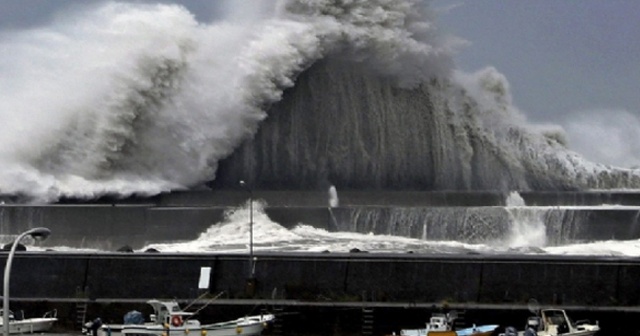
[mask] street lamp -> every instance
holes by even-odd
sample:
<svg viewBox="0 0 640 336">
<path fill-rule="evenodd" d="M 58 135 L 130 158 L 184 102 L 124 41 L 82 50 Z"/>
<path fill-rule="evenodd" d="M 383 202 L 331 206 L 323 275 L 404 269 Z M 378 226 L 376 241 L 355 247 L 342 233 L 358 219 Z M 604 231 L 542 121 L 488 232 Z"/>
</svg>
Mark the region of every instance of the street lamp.
<svg viewBox="0 0 640 336">
<path fill-rule="evenodd" d="M 44 240 L 49 236 L 51 232 L 48 228 L 38 227 L 39 228 L 34 228 L 20 234 L 14 241 L 6 261 L 4 273 L 3 305 L 3 314 L 4 336 L 9 336 L 10 332 L 9 317 L 9 294 L 10 274 L 13 257 L 19 243 L 25 236 L 29 236 L 38 241 Z"/>
<path fill-rule="evenodd" d="M 253 259 L 253 208 L 252 203 L 253 203 L 252 199 L 253 199 L 252 189 L 246 184 L 244 180 L 239 181 L 241 187 L 248 189 L 249 193 L 249 207 L 250 213 L 249 226 L 250 232 L 249 230 L 250 235 L 249 254 L 249 274 L 250 278 L 254 278 Z"/>
</svg>

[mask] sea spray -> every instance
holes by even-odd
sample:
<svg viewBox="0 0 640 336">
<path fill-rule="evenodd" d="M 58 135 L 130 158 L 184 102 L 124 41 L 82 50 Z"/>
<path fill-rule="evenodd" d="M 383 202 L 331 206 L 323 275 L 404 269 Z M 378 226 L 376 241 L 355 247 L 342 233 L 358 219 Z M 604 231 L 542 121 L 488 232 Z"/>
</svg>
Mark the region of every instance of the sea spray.
<svg viewBox="0 0 640 336">
<path fill-rule="evenodd" d="M 343 188 L 421 190 L 565 190 L 640 186 L 638 171 L 617 169 L 590 163 L 568 150 L 558 137 L 529 129 L 511 101 L 508 82 L 497 70 L 489 67 L 468 75 L 456 71 L 452 59 L 459 41 L 440 34 L 428 6 L 419 0 L 350 2 L 283 1 L 249 21 L 224 18 L 211 22 L 197 22 L 192 14 L 178 5 L 147 5 L 108 2 L 60 16 L 47 26 L 0 35 L 0 72 L 0 117 L 6 121 L 0 134 L 0 194 L 25 195 L 38 202 L 54 202 L 61 197 L 92 198 L 103 196 L 151 195 L 166 191 L 198 187 L 213 180 L 216 187 L 236 187 L 238 179 L 250 176 L 257 188 L 315 189 L 328 179 Z M 228 6 L 254 6 L 249 3 L 232 2 Z"/>
<path fill-rule="evenodd" d="M 449 46 L 425 43 L 411 36 L 429 35 L 428 19 L 416 14 L 424 8 L 414 1 L 401 1 L 387 4 L 388 15 L 380 12 L 379 1 L 366 2 L 346 11 L 338 5 L 319 2 L 289 1 L 278 4 L 279 10 L 252 20 L 221 20 L 211 23 L 196 22 L 191 13 L 176 5 L 141 5 L 121 3 L 107 3 L 60 16 L 51 25 L 2 37 L 0 41 L 4 53 L 0 65 L 3 73 L 12 74 L 1 78 L 0 114 L 7 122 L 0 138 L 0 161 L 4 167 L 0 175 L 0 193 L 27 194 L 40 201 L 54 201 L 60 197 L 94 198 L 103 195 L 155 194 L 164 191 L 193 187 L 214 179 L 219 161 L 256 132 L 270 105 L 280 100 L 284 90 L 293 86 L 300 73 L 330 52 L 343 52 L 355 60 L 366 58 L 390 77 L 393 72 L 397 83 L 414 84 L 434 73 L 439 58 L 448 59 Z M 383 49 L 392 53 L 375 53 Z M 403 78 L 410 73 L 415 79 Z"/>
<path fill-rule="evenodd" d="M 332 209 L 337 207 L 339 206 L 339 202 L 337 190 L 333 185 L 329 187 L 328 191 L 329 201 L 329 205 L 328 209 L 330 217 L 330 222 L 331 222 L 329 227 L 332 227 L 337 230 L 339 226 L 337 222 L 337 220 L 334 214 Z"/>
<path fill-rule="evenodd" d="M 333 186 L 330 186 L 328 190 L 329 202 L 329 208 L 334 208 L 339 206 L 339 200 L 337 191 L 336 187 L 332 185 Z"/>
<path fill-rule="evenodd" d="M 518 192 L 513 191 L 508 194 L 505 208 L 509 215 L 510 223 L 509 231 L 508 235 L 505 239 L 505 244 L 510 248 L 533 247 L 544 247 L 547 243 L 546 227 L 544 217 L 547 210 L 546 208 L 527 207 L 524 200 Z"/>
</svg>

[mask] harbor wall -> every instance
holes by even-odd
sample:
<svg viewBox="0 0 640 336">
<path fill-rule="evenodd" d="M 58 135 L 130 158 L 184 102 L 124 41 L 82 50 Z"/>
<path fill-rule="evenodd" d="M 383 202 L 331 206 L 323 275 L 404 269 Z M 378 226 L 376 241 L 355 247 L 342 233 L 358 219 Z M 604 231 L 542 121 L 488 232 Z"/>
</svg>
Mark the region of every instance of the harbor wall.
<svg viewBox="0 0 640 336">
<path fill-rule="evenodd" d="M 460 313 L 465 327 L 474 324 L 496 324 L 522 327 L 527 316 L 530 299 L 535 298 L 541 307 L 566 308 L 574 320 L 587 319 L 600 322 L 602 336 L 633 335 L 638 331 L 635 322 L 640 315 L 640 291 L 636 283 L 640 273 L 640 260 L 621 258 L 592 258 L 517 256 L 386 255 L 362 253 L 334 254 L 319 253 L 255 254 L 255 272 L 251 278 L 247 255 L 138 253 L 65 253 L 47 252 L 16 252 L 11 274 L 11 309 L 23 309 L 30 316 L 39 316 L 46 311 L 56 308 L 60 320 L 56 327 L 62 333 L 77 332 L 83 323 L 100 316 L 106 323 L 120 323 L 125 313 L 134 309 L 150 314 L 146 301 L 153 298 L 177 300 L 184 306 L 195 302 L 195 309 L 207 307 L 197 315 L 203 322 L 217 322 L 262 312 L 276 313 L 277 323 L 267 330 L 266 335 L 377 335 L 388 335 L 401 329 L 423 327 L 431 313 L 453 310 Z M 198 288 L 202 267 L 211 267 L 208 289 Z M 6 253 L 0 253 L 0 258 L 6 258 Z"/>
<path fill-rule="evenodd" d="M 234 299 L 260 299 L 320 302 L 376 302 L 409 303 L 524 304 L 533 297 L 542 304 L 602 307 L 627 307 L 640 305 L 640 288 L 636 285 L 640 274 L 640 260 L 629 258 L 595 258 L 523 256 L 437 255 L 347 253 L 255 253 L 253 283 L 247 255 L 139 253 L 64 253 L 47 251 L 43 252 L 17 252 L 12 271 L 11 297 L 15 299 L 71 299 L 75 298 L 104 299 L 195 298 L 203 291 L 198 288 L 201 267 L 211 267 L 209 291 L 213 293 L 225 292 L 223 298 Z"/>
</svg>

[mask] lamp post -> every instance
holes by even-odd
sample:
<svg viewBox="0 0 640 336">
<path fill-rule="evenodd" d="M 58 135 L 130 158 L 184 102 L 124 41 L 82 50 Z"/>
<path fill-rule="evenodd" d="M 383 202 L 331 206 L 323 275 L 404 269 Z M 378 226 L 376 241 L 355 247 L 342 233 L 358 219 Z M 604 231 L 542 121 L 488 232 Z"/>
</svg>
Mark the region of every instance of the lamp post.
<svg viewBox="0 0 640 336">
<path fill-rule="evenodd" d="M 249 192 L 249 208 L 250 212 L 249 217 L 250 215 L 249 222 L 249 232 L 250 236 L 249 245 L 249 273 L 250 278 L 254 278 L 253 259 L 253 205 L 252 207 L 253 200 L 252 189 L 246 184 L 244 180 L 240 180 L 240 184 L 243 188 L 247 188 Z"/>
<path fill-rule="evenodd" d="M 4 336 L 9 336 L 10 332 L 9 317 L 9 294 L 10 274 L 13 257 L 20 241 L 26 236 L 30 236 L 39 241 L 45 240 L 49 236 L 51 232 L 48 228 L 38 227 L 39 228 L 34 228 L 20 234 L 14 241 L 6 261 L 4 273 L 3 302 L 3 314 Z"/>
</svg>

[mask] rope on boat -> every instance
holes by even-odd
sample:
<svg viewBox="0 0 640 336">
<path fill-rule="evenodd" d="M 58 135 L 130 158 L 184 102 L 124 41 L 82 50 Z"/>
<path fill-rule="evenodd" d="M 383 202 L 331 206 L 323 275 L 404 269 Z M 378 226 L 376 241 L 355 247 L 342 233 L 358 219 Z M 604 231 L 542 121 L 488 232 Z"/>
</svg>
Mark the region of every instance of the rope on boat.
<svg viewBox="0 0 640 336">
<path fill-rule="evenodd" d="M 223 291 L 219 293 L 214 297 L 210 299 L 201 307 L 194 312 L 192 316 L 195 316 L 197 314 L 202 310 L 208 306 L 212 302 L 217 299 L 224 294 L 224 291 Z M 209 292 L 205 293 L 196 299 L 183 310 L 185 311 L 190 307 L 198 300 L 209 293 L 207 293 Z M 191 316 L 188 316 L 185 320 L 185 321 L 189 319 Z"/>
</svg>

